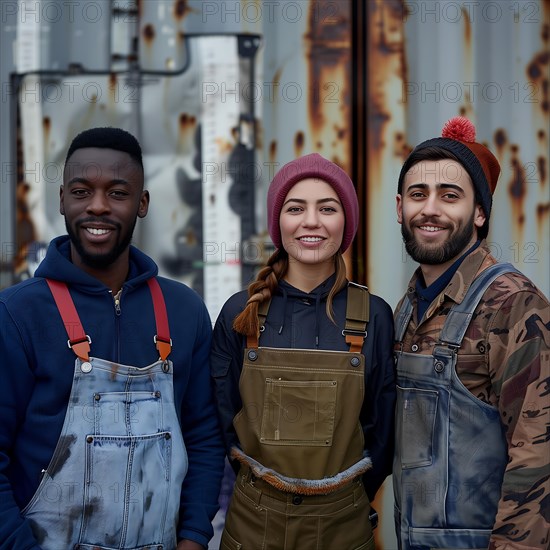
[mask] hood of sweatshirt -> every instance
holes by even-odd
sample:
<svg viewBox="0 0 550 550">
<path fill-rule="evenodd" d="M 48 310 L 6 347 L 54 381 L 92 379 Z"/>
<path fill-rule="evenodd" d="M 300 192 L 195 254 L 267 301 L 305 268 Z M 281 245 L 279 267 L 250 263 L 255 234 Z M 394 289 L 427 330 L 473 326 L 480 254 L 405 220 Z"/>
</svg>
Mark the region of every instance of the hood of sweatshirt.
<svg viewBox="0 0 550 550">
<path fill-rule="evenodd" d="M 78 287 L 81 291 L 89 293 L 97 293 L 104 292 L 107 287 L 100 281 L 73 264 L 71 260 L 70 247 L 70 239 L 67 234 L 53 239 L 50 244 L 45 257 L 35 272 L 35 276 L 61 281 L 73 286 Z M 154 277 L 158 274 L 158 268 L 154 261 L 134 246 L 130 246 L 129 260 L 130 264 L 127 278 L 123 286 L 127 289 L 131 289 L 141 284 L 148 279 Z"/>
<path fill-rule="evenodd" d="M 315 322 L 312 328 L 315 336 L 315 347 L 319 348 L 319 342 L 320 322 L 328 319 L 325 312 L 326 304 L 326 300 L 334 283 L 336 275 L 334 274 L 308 293 L 294 287 L 284 280 L 279 281 L 275 296 L 282 299 L 282 309 L 281 314 L 277 316 L 280 320 L 280 325 L 278 329 L 278 334 L 282 334 L 285 329 L 285 320 L 287 316 L 287 310 L 289 303 L 300 299 L 306 303 L 314 305 L 315 309 Z"/>
</svg>

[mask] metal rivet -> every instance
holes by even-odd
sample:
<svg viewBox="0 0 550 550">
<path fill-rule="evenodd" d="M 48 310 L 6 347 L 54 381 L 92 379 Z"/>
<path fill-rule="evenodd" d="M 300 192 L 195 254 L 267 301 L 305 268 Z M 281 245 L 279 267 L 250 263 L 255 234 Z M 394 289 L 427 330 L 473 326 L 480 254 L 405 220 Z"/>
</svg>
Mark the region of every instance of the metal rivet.
<svg viewBox="0 0 550 550">
<path fill-rule="evenodd" d="M 98 401 L 101 399 L 101 395 L 97 393 L 95 395 L 94 393 L 94 398 L 97 402 Z"/>
<path fill-rule="evenodd" d="M 157 390 L 157 391 L 154 392 L 154 395 L 156 398 L 160 398 L 161 396 L 161 392 Z"/>
<path fill-rule="evenodd" d="M 166 433 L 165 435 L 165 439 L 167 440 L 171 439 L 171 435 L 170 433 Z"/>
<path fill-rule="evenodd" d="M 355 356 L 351 358 L 350 362 L 353 367 L 358 367 L 360 364 L 360 359 L 357 357 Z"/>
<path fill-rule="evenodd" d="M 251 361 L 256 361 L 258 357 L 258 356 L 257 352 L 253 350 L 250 350 L 248 353 L 248 359 Z"/>
<path fill-rule="evenodd" d="M 444 371 L 445 366 L 443 362 L 441 361 L 436 361 L 434 365 L 434 368 L 436 372 L 440 373 Z"/>
<path fill-rule="evenodd" d="M 88 444 L 89 443 L 92 443 L 94 439 L 92 436 L 87 436 L 86 440 Z"/>
<path fill-rule="evenodd" d="M 164 373 L 168 373 L 170 369 L 169 364 L 167 361 L 163 361 L 162 369 Z"/>
<path fill-rule="evenodd" d="M 486 348 L 484 344 L 481 342 L 480 341 L 477 345 L 478 352 L 483 354 L 484 353 L 486 352 Z"/>
<path fill-rule="evenodd" d="M 418 351 L 419 347 L 417 344 L 413 344 L 411 348 L 413 352 L 414 352 Z"/>
<path fill-rule="evenodd" d="M 92 369 L 92 365 L 90 362 L 86 361 L 81 364 L 81 371 L 84 373 L 89 373 Z"/>
<path fill-rule="evenodd" d="M 294 497 L 293 495 L 292 501 L 294 505 L 298 505 L 302 503 L 303 500 L 301 496 L 299 495 L 295 495 Z"/>
</svg>

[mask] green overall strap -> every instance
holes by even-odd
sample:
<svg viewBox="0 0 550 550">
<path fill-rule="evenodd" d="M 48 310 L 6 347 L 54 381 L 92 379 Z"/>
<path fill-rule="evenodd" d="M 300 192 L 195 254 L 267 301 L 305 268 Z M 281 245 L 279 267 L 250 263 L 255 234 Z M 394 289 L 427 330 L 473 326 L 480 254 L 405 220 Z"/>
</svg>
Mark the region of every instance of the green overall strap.
<svg viewBox="0 0 550 550">
<path fill-rule="evenodd" d="M 345 329 L 341 332 L 350 346 L 349 352 L 353 353 L 361 353 L 364 341 L 367 335 L 367 326 L 369 319 L 369 292 L 367 287 L 352 282 L 348 282 L 348 287 L 346 317 Z"/>
<path fill-rule="evenodd" d="M 258 308 L 259 330 L 260 333 L 265 330 L 265 324 L 268 311 L 271 303 L 271 299 L 259 304 Z M 246 347 L 249 349 L 255 349 L 259 347 L 259 334 L 254 335 L 248 335 L 246 339 L 247 341 Z"/>
</svg>

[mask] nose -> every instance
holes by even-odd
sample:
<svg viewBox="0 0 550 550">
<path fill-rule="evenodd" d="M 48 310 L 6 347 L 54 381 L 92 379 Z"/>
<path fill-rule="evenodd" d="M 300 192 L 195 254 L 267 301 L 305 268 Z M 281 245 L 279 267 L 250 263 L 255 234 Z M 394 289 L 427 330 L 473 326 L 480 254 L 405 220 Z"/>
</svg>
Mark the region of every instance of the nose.
<svg viewBox="0 0 550 550">
<path fill-rule="evenodd" d="M 87 212 L 91 214 L 97 215 L 101 215 L 110 212 L 110 207 L 108 199 L 103 192 L 95 192 L 90 199 L 87 206 Z"/>
<path fill-rule="evenodd" d="M 430 194 L 427 198 L 423 203 L 422 213 L 425 217 L 438 216 L 441 214 L 440 204 L 438 197 L 434 194 Z"/>
<path fill-rule="evenodd" d="M 319 218 L 319 214 L 316 208 L 308 208 L 305 213 L 303 219 L 302 223 L 304 227 L 317 227 L 320 225 Z"/>
</svg>

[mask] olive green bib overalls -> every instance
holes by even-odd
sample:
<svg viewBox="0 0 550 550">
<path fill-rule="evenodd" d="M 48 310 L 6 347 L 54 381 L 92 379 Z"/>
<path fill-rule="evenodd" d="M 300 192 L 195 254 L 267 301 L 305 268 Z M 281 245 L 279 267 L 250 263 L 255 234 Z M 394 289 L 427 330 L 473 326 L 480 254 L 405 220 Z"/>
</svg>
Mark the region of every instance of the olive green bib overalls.
<svg viewBox="0 0 550 550">
<path fill-rule="evenodd" d="M 232 457 L 241 462 L 221 541 L 221 550 L 373 550 L 374 542 L 369 516 L 370 506 L 360 476 L 371 467 L 371 461 L 364 451 L 364 438 L 359 418 L 364 396 L 364 378 L 365 360 L 361 352 L 368 320 L 369 293 L 365 287 L 349 283 L 345 328 L 342 334 L 350 345 L 350 351 L 341 351 L 265 348 L 258 345 L 259 338 L 248 338 L 239 386 L 243 407 L 234 418 L 234 425 L 242 448 L 232 450 Z M 269 302 L 259 308 L 260 326 L 264 325 L 269 306 Z"/>
</svg>

